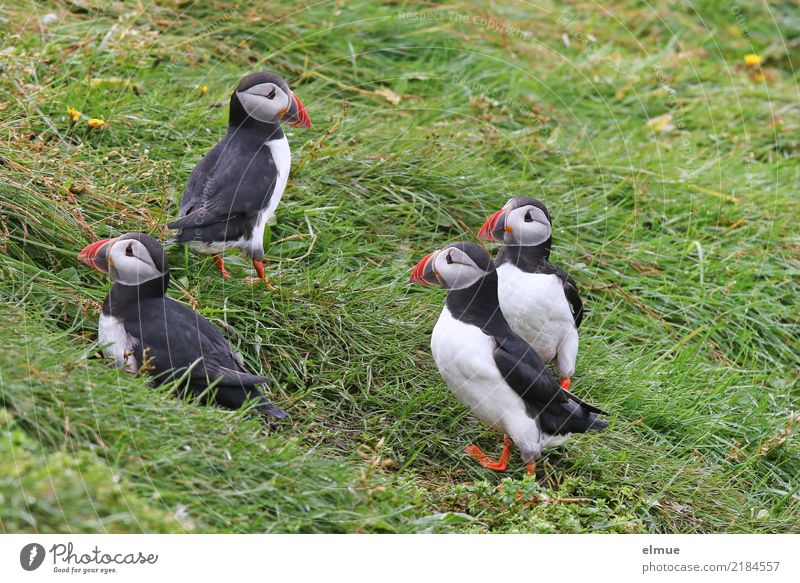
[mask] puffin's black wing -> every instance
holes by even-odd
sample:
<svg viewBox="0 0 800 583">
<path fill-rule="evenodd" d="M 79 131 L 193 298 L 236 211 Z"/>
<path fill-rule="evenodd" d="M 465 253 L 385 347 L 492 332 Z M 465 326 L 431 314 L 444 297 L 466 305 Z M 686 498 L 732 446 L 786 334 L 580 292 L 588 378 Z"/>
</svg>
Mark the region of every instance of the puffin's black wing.
<svg viewBox="0 0 800 583">
<path fill-rule="evenodd" d="M 216 401 L 222 405 L 237 408 L 248 398 L 260 398 L 259 409 L 276 417 L 283 417 L 287 414 L 268 402 L 253 385 L 269 382 L 269 378 L 249 373 L 237 360 L 230 345 L 219 330 L 205 318 L 187 306 L 168 298 L 160 298 L 141 302 L 130 307 L 136 312 L 122 318 L 127 332 L 136 339 L 135 357 L 139 363 L 143 363 L 157 381 L 163 383 L 178 377 L 191 368 L 189 373 L 190 385 L 196 390 L 201 390 L 216 381 Z"/>
<path fill-rule="evenodd" d="M 182 196 L 179 216 L 182 218 L 197 208 L 201 207 L 203 203 L 203 196 L 207 182 L 213 189 L 214 171 L 218 164 L 220 156 L 224 151 L 229 138 L 227 136 L 215 145 L 201 160 L 194 168 Z"/>
<path fill-rule="evenodd" d="M 494 352 L 494 360 L 506 382 L 523 400 L 529 408 L 533 416 L 538 417 L 545 432 L 556 435 L 585 432 L 591 429 L 601 429 L 607 426 L 597 416 L 605 413 L 601 410 L 586 403 L 571 393 L 562 389 L 553 378 L 540 356 L 519 337 L 495 337 L 497 346 Z"/>
<path fill-rule="evenodd" d="M 562 280 L 566 298 L 570 305 L 574 319 L 576 328 L 579 328 L 583 319 L 584 313 L 583 303 L 580 297 L 576 282 L 565 272 L 559 269 L 558 277 Z"/>
<path fill-rule="evenodd" d="M 555 381 L 550 374 L 545 363 L 535 351 L 520 338 L 499 337 L 495 336 L 496 348 L 494 352 L 494 360 L 500 372 L 506 381 L 523 399 L 527 403 L 538 408 L 550 402 L 563 402 L 566 398 L 565 393 Z"/>
<path fill-rule="evenodd" d="M 164 302 L 168 308 L 167 313 L 172 315 L 174 322 L 183 320 L 186 329 L 182 334 L 176 330 L 176 325 L 170 326 L 169 334 L 172 338 L 178 334 L 190 336 L 182 340 L 195 350 L 188 356 L 193 357 L 193 362 L 202 357 L 201 362 L 192 369 L 190 375 L 193 380 L 218 381 L 220 386 L 231 385 L 245 385 L 267 383 L 271 379 L 249 373 L 238 361 L 230 345 L 219 329 L 202 316 L 187 306 L 168 299 Z"/>
<path fill-rule="evenodd" d="M 286 417 L 287 413 L 267 400 L 263 394 L 252 385 L 270 382 L 269 378 L 249 373 L 234 354 L 230 345 L 218 328 L 202 316 L 193 311 L 196 316 L 204 355 L 202 365 L 198 368 L 201 375 L 200 382 L 207 382 L 206 378 L 218 381 L 216 399 L 219 404 L 236 410 L 248 399 L 258 400 L 258 410 L 279 419 Z M 188 307 L 175 303 L 179 306 L 188 309 Z"/>
<path fill-rule="evenodd" d="M 234 134 L 232 138 L 227 137 L 208 154 L 193 172 L 183 196 L 180 218 L 168 224 L 168 228 L 184 230 L 226 222 L 242 216 L 254 215 L 267 206 L 277 183 L 278 173 L 276 164 L 269 146 L 262 142 L 255 142 L 250 136 Z M 175 240 L 193 240 L 182 236 Z"/>
</svg>

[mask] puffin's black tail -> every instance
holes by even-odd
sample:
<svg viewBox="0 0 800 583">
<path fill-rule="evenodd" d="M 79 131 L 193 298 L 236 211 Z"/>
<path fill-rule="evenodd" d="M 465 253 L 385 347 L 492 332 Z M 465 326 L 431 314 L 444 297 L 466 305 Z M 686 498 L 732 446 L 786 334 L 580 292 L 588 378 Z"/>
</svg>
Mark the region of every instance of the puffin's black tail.
<svg viewBox="0 0 800 583">
<path fill-rule="evenodd" d="M 287 417 L 287 413 L 275 405 L 267 401 L 262 396 L 261 403 L 257 406 L 258 411 L 263 414 L 271 416 L 280 419 Z"/>
<path fill-rule="evenodd" d="M 222 386 L 218 388 L 215 396 L 215 400 L 218 405 L 226 408 L 235 410 L 240 408 L 249 400 L 258 402 L 256 408 L 260 413 L 280 419 L 287 417 L 287 413 L 275 405 L 269 402 L 263 394 L 258 389 L 253 386 Z"/>
<path fill-rule="evenodd" d="M 569 391 L 565 391 L 567 398 L 571 401 L 580 405 L 587 411 L 592 413 L 596 413 L 600 415 L 606 415 L 606 412 L 584 401 Z"/>
<path fill-rule="evenodd" d="M 190 226 L 192 222 L 192 218 L 190 215 L 187 219 L 187 215 L 182 216 L 177 219 L 166 224 L 167 227 L 172 230 L 176 230 L 181 229 L 187 226 Z"/>
<path fill-rule="evenodd" d="M 598 417 L 603 413 L 591 406 L 574 400 L 569 400 L 556 406 L 549 406 L 542 410 L 539 417 L 543 431 L 552 435 L 562 435 L 570 433 L 583 433 L 593 430 L 603 430 L 609 425 Z"/>
<path fill-rule="evenodd" d="M 590 420 L 591 422 L 587 430 L 600 430 L 605 429 L 609 426 L 608 423 L 600 419 L 599 418 L 598 414 L 594 413 L 590 413 Z"/>
</svg>

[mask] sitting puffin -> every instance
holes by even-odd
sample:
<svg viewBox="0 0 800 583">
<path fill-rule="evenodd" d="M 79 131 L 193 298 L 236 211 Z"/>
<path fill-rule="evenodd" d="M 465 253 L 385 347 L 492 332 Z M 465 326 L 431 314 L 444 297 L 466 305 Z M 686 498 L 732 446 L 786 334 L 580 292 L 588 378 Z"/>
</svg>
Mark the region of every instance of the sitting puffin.
<svg viewBox="0 0 800 583">
<path fill-rule="evenodd" d="M 481 421 L 492 428 L 505 433 L 503 453 L 498 461 L 491 460 L 474 444 L 465 451 L 485 467 L 498 471 L 506 470 L 512 440 L 519 447 L 528 472 L 534 474 L 536 460 L 543 448 L 560 444 L 572 433 L 580 433 L 608 427 L 598 416 L 604 413 L 561 388 L 549 372 L 544 361 L 530 345 L 512 330 L 499 307 L 497 289 L 498 274 L 487 252 L 479 246 L 471 243 L 458 243 L 432 253 L 421 260 L 412 271 L 410 282 L 428 285 L 443 285 L 447 290 L 446 303 L 432 333 L 431 346 L 434 361 L 450 390 Z"/>
<path fill-rule="evenodd" d="M 549 262 L 552 239 L 552 227 L 549 213 L 544 204 L 534 198 L 519 197 L 510 199 L 505 206 L 486 221 L 479 232 L 478 238 L 490 241 L 500 241 L 504 243 L 495 260 L 499 280 L 498 295 L 500 306 L 512 329 L 530 343 L 546 362 L 555 361 L 555 368 L 561 378 L 561 386 L 569 391 L 575 369 L 578 350 L 578 330 L 583 317 L 584 309 L 575 281 L 564 271 Z"/>
<path fill-rule="evenodd" d="M 244 367 L 220 331 L 205 318 L 187 306 L 165 296 L 169 280 L 169 265 L 163 248 L 153 237 L 140 233 L 129 233 L 113 239 L 97 241 L 82 250 L 77 259 L 103 273 L 110 273 L 114 282 L 104 302 L 99 322 L 99 342 L 103 347 L 104 354 L 128 372 L 149 371 L 156 383 L 162 384 L 180 377 L 188 372 L 188 390 L 195 395 L 201 394 L 214 382 L 211 393 L 217 405 L 236 410 L 249 400 L 256 401 L 259 412 L 278 418 L 286 417 L 286 412 L 269 402 L 254 385 L 269 382 L 268 378 L 251 374 Z"/>
<path fill-rule="evenodd" d="M 245 75 L 230 98 L 228 132 L 206 155 L 194 169 L 182 197 L 179 218 L 166 226 L 180 231 L 169 242 L 187 243 L 197 253 L 213 255 L 223 277 L 229 278 L 221 253 L 231 248 L 240 248 L 251 260 L 259 279 L 265 281 L 263 237 L 266 224 L 274 214 L 286 187 L 291 165 L 291 155 L 288 141 L 281 127 L 281 122 L 306 128 L 310 127 L 309 117 L 304 106 L 281 77 L 268 71 Z"/>
</svg>

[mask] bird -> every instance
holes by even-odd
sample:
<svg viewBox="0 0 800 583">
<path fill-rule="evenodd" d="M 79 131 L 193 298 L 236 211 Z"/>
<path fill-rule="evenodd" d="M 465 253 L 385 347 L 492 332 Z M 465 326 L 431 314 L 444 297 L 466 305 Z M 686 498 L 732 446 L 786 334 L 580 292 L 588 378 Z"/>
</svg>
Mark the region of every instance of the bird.
<svg viewBox="0 0 800 583">
<path fill-rule="evenodd" d="M 554 368 L 559 373 L 561 386 L 569 391 L 575 370 L 579 345 L 578 331 L 584 316 L 584 307 L 575 281 L 569 274 L 549 261 L 552 239 L 552 225 L 548 208 L 536 198 L 516 197 L 509 200 L 503 208 L 492 215 L 483 225 L 478 234 L 478 239 L 503 242 L 495 260 L 498 277 L 498 296 L 501 309 L 510 326 L 532 346 L 547 363 L 554 361 Z"/>
<path fill-rule="evenodd" d="M 183 194 L 178 218 L 166 226 L 179 232 L 168 242 L 185 244 L 199 254 L 212 255 L 223 278 L 230 278 L 221 253 L 237 247 L 251 260 L 259 281 L 265 281 L 263 237 L 266 225 L 273 216 L 285 190 L 291 166 L 291 150 L 280 123 L 307 128 L 312 127 L 305 107 L 281 77 L 272 72 L 257 72 L 244 76 L 230 97 L 228 132 L 205 156 L 193 170 Z"/>
<path fill-rule="evenodd" d="M 194 394 L 228 409 L 238 409 L 249 402 L 256 402 L 255 408 L 262 414 L 279 419 L 286 417 L 287 413 L 269 401 L 255 385 L 269 382 L 269 378 L 249 373 L 219 329 L 193 309 L 166 296 L 170 271 L 167 256 L 161 244 L 145 233 L 128 233 L 115 238 L 100 240 L 85 247 L 78 256 L 79 260 L 101 273 L 110 274 L 113 284 L 103 304 L 98 327 L 99 343 L 105 356 L 113 360 L 116 366 L 132 373 L 148 371 L 157 385 L 170 382 L 187 375 L 188 394 Z"/>
<path fill-rule="evenodd" d="M 608 425 L 599 418 L 605 413 L 562 388 L 551 374 L 542 358 L 524 339 L 514 332 L 501 311 L 498 299 L 498 273 L 487 251 L 476 243 L 459 242 L 435 251 L 426 256 L 413 268 L 409 283 L 443 287 L 447 290 L 445 303 L 431 336 L 431 351 L 436 366 L 451 392 L 484 424 L 504 434 L 503 452 L 498 460 L 492 460 L 474 444 L 466 448 L 465 452 L 486 468 L 502 472 L 507 468 L 512 442 L 518 447 L 529 474 L 535 475 L 536 461 L 544 448 L 559 445 L 571 434 L 603 429 Z"/>
</svg>

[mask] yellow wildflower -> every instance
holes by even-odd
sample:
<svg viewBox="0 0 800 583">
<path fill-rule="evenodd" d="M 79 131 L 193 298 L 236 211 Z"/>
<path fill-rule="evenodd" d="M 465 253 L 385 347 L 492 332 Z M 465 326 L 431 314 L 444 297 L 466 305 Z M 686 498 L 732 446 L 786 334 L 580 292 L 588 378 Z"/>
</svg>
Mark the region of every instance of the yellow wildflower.
<svg viewBox="0 0 800 583">
<path fill-rule="evenodd" d="M 79 111 L 71 107 L 68 107 L 67 110 L 68 115 L 70 116 L 73 122 L 78 122 L 81 115 Z"/>
<path fill-rule="evenodd" d="M 657 132 L 665 132 L 674 129 L 674 125 L 672 123 L 673 115 L 669 112 L 650 119 L 646 122 L 646 126 L 651 128 Z"/>
<path fill-rule="evenodd" d="M 202 85 L 198 87 L 198 92 L 199 90 L 200 94 L 204 95 L 208 93 L 208 86 L 206 85 Z"/>
<path fill-rule="evenodd" d="M 106 122 L 104 120 L 96 118 L 90 118 L 87 123 L 90 128 L 96 128 L 104 126 Z"/>
<path fill-rule="evenodd" d="M 746 65 L 754 67 L 760 65 L 763 60 L 761 56 L 756 54 L 748 54 L 743 57 Z"/>
</svg>

